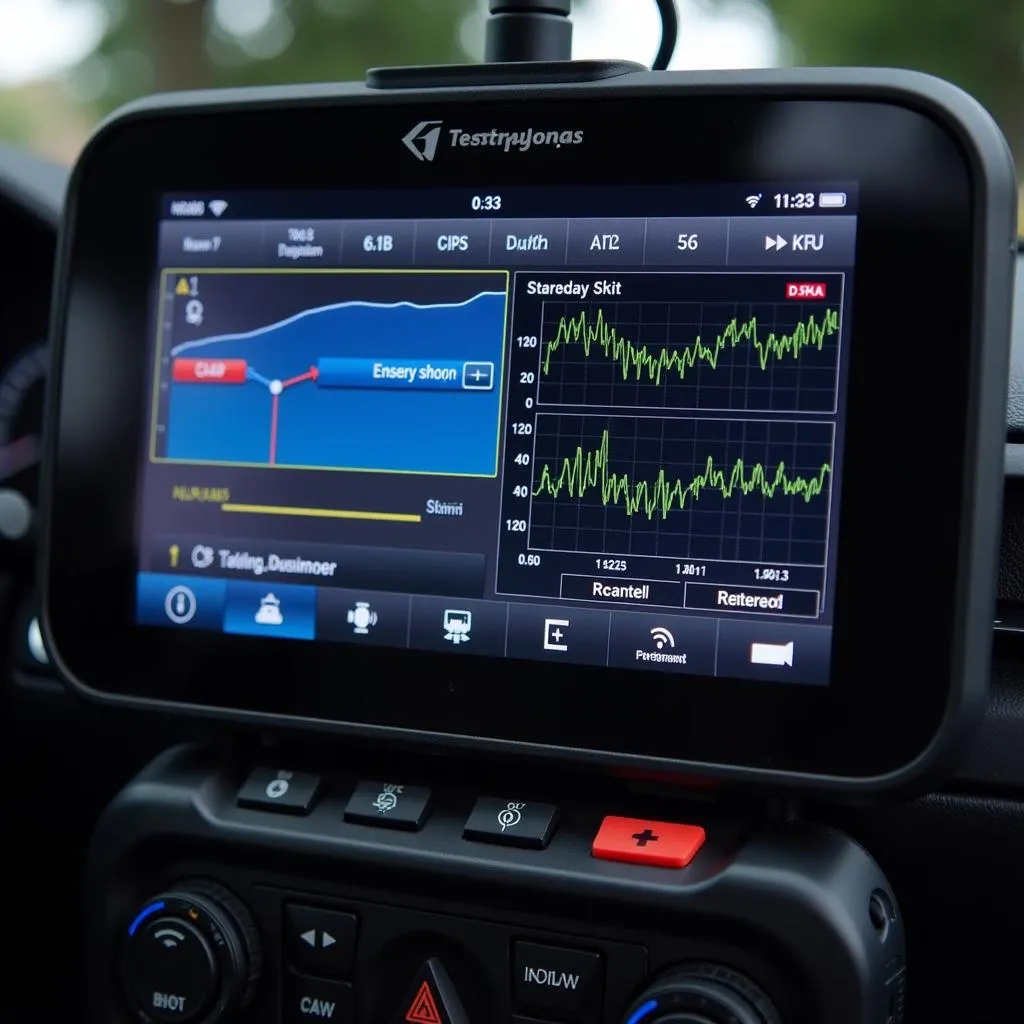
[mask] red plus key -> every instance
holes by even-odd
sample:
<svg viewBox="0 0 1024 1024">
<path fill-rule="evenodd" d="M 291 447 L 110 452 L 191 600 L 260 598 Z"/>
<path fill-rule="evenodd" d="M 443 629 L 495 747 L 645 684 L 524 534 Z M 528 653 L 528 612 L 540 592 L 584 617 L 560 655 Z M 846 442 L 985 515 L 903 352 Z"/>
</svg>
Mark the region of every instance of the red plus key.
<svg viewBox="0 0 1024 1024">
<path fill-rule="evenodd" d="M 704 829 L 700 826 L 612 816 L 604 819 L 592 845 L 592 854 L 595 858 L 636 864 L 672 868 L 684 868 L 691 862 L 707 838 Z"/>
</svg>

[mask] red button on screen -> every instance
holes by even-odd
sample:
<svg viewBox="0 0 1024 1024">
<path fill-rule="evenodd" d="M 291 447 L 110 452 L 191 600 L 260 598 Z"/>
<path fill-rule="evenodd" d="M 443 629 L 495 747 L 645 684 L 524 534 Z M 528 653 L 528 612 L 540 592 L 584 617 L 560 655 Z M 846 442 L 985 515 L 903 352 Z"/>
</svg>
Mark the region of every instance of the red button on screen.
<svg viewBox="0 0 1024 1024">
<path fill-rule="evenodd" d="M 592 854 L 595 858 L 643 865 L 676 868 L 686 867 L 693 859 L 706 840 L 704 828 L 698 826 L 613 816 L 607 816 L 604 820 L 593 842 Z"/>
<path fill-rule="evenodd" d="M 172 378 L 175 383 L 240 384 L 247 383 L 247 360 L 235 358 L 223 359 L 175 358 L 172 367 Z"/>
</svg>

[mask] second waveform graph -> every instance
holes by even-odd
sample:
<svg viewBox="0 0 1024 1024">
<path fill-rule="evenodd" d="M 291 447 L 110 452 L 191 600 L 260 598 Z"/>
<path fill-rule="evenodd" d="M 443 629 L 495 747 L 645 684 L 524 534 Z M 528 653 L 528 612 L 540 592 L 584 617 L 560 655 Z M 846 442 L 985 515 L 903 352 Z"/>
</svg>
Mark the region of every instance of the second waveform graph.
<svg viewBox="0 0 1024 1024">
<path fill-rule="evenodd" d="M 538 404 L 629 409 L 822 413 L 835 411 L 842 325 L 842 274 L 818 275 L 814 281 L 784 274 L 679 274 L 621 275 L 614 282 L 580 279 L 538 303 Z"/>
<path fill-rule="evenodd" d="M 728 419 L 665 419 L 653 417 L 541 414 L 537 417 L 529 523 L 530 549 L 822 566 L 826 562 L 834 461 L 834 426 L 826 422 Z"/>
</svg>

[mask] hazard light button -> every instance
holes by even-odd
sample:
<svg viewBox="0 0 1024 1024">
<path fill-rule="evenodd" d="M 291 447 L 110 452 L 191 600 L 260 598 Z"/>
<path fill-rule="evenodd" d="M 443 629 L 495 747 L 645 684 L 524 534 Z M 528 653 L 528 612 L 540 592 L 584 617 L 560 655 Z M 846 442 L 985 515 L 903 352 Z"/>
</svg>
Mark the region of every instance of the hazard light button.
<svg viewBox="0 0 1024 1024">
<path fill-rule="evenodd" d="M 396 1024 L 469 1024 L 469 1019 L 461 1000 L 449 975 L 439 958 L 431 957 L 423 965 L 401 1006 Z"/>
</svg>

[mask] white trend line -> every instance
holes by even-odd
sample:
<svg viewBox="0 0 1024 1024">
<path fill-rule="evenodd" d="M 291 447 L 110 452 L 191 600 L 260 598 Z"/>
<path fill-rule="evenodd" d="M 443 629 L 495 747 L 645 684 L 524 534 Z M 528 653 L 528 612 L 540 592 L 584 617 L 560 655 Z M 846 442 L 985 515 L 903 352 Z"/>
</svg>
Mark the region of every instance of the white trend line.
<svg viewBox="0 0 1024 1024">
<path fill-rule="evenodd" d="M 355 306 L 384 309 L 410 308 L 427 310 L 432 309 L 452 309 L 467 306 L 484 297 L 506 297 L 506 292 L 479 292 L 470 298 L 459 302 L 420 304 L 408 301 L 389 303 L 355 300 L 331 304 L 305 310 L 277 322 L 246 332 L 219 335 L 182 343 L 170 350 L 170 355 L 175 356 L 184 351 L 217 343 L 251 339 L 274 330 L 285 327 L 306 317 L 325 312 Z"/>
</svg>

